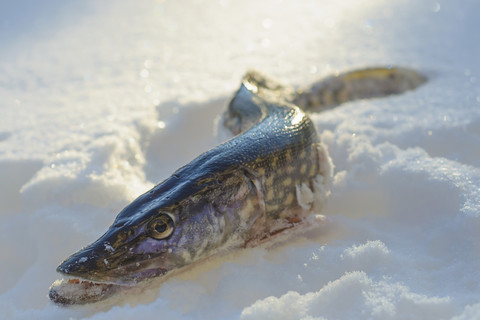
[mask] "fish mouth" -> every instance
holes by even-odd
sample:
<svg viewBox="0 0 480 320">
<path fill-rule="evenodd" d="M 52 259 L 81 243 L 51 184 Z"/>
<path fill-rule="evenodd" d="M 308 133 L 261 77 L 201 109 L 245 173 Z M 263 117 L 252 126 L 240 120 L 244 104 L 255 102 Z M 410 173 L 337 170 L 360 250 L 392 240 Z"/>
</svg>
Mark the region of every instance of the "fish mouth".
<svg viewBox="0 0 480 320">
<path fill-rule="evenodd" d="M 101 279 L 97 278 L 94 280 L 60 272 L 66 276 L 63 279 L 57 280 L 52 284 L 49 290 L 49 296 L 50 300 L 57 304 L 66 306 L 71 305 L 78 305 L 97 302 L 104 300 L 119 292 L 127 291 L 135 287 L 141 281 L 146 281 L 155 277 L 166 274 L 169 270 L 162 268 L 155 268 L 142 270 L 132 275 L 133 280 L 128 281 L 108 278 Z"/>
<path fill-rule="evenodd" d="M 121 261 L 115 268 L 107 268 L 109 264 L 105 264 L 102 256 L 84 255 L 85 250 L 73 255 L 58 266 L 56 271 L 64 276 L 63 279 L 57 280 L 52 284 L 49 290 L 49 296 L 50 300 L 59 305 L 74 305 L 92 303 L 104 300 L 117 293 L 127 291 L 131 289 L 141 282 L 146 282 L 152 279 L 166 274 L 169 270 L 163 266 L 163 260 L 159 257 L 137 261 L 130 260 L 129 263 L 122 264 Z"/>
<path fill-rule="evenodd" d="M 49 296 L 52 301 L 61 305 L 84 304 L 103 300 L 120 291 L 124 291 L 134 287 L 141 282 L 146 282 L 156 277 L 165 275 L 171 268 L 162 254 L 144 253 L 139 254 L 130 249 L 133 245 L 112 247 L 109 243 L 114 243 L 116 234 L 108 231 L 105 235 L 90 245 L 73 254 L 62 262 L 56 270 L 65 277 L 54 282 L 49 291 Z"/>
<path fill-rule="evenodd" d="M 57 272 L 69 278 L 79 279 L 82 281 L 86 281 L 94 283 L 111 285 L 132 286 L 140 282 L 166 274 L 169 270 L 166 268 L 158 265 L 158 259 L 152 259 L 136 262 L 132 262 L 128 264 L 122 265 L 112 269 L 99 269 L 93 268 L 89 269 L 79 268 L 72 268 L 68 260 L 57 267 Z"/>
<path fill-rule="evenodd" d="M 49 289 L 49 295 L 50 300 L 59 305 L 74 305 L 91 303 L 100 301 L 106 299 L 119 291 L 131 288 L 132 287 L 118 284 L 98 282 L 80 278 L 66 277 L 66 278 L 55 281 Z"/>
</svg>

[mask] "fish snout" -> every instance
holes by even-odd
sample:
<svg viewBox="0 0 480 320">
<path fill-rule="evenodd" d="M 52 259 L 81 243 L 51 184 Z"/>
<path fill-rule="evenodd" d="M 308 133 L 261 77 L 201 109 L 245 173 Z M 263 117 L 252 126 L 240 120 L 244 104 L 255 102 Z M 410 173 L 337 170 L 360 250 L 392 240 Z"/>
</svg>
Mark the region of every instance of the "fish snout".
<svg viewBox="0 0 480 320">
<path fill-rule="evenodd" d="M 98 263 L 103 260 L 96 250 L 90 247 L 86 247 L 88 248 L 83 249 L 72 255 L 61 263 L 57 268 L 57 272 L 65 274 L 71 276 L 76 276 L 84 278 L 91 278 L 105 267 L 106 264 Z"/>
</svg>

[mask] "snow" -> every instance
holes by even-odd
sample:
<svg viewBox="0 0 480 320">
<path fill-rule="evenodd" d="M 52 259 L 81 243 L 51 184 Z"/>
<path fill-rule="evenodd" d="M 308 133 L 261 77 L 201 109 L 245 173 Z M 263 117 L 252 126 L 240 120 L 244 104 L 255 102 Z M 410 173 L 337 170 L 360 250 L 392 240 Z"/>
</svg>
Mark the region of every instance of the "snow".
<svg viewBox="0 0 480 320">
<path fill-rule="evenodd" d="M 312 1 L 277 0 L 163 1 L 41 1 L 6 1 L 0 3 L 0 253 L 0 309 L 5 319 L 129 319 L 134 318 L 208 319 L 480 319 L 480 147 L 480 46 L 477 35 L 480 4 L 477 0 L 445 1 L 384 0 Z M 63 309 L 50 303 L 47 296 L 49 286 L 60 277 L 54 270 L 65 257 L 99 237 L 125 204 L 219 141 L 213 125 L 247 69 L 255 68 L 290 85 L 303 86 L 330 74 L 362 67 L 391 64 L 417 69 L 429 77 L 429 82 L 414 91 L 386 98 L 352 102 L 327 112 L 312 115 L 335 166 L 331 197 L 321 213 L 327 217 L 321 227 L 273 247 L 248 249 L 202 264 L 165 282 L 162 286 L 133 295 L 126 294 L 111 302 Z"/>
</svg>

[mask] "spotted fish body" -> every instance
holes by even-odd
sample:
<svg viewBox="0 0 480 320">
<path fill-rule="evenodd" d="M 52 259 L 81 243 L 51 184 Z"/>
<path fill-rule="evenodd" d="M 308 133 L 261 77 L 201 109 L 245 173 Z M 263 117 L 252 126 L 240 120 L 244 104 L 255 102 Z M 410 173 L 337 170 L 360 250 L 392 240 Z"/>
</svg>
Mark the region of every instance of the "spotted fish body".
<svg viewBox="0 0 480 320">
<path fill-rule="evenodd" d="M 113 224 L 100 239 L 66 259 L 56 270 L 77 279 L 54 283 L 50 290 L 50 297 L 53 301 L 64 304 L 86 303 L 101 300 L 114 293 L 122 286 L 129 286 L 159 276 L 215 254 L 237 248 L 253 246 L 308 220 L 312 212 L 318 212 L 328 193 L 332 167 L 327 153 L 320 141 L 314 125 L 305 113 L 294 104 L 305 100 L 301 92 L 283 86 L 254 72 L 250 72 L 245 77 L 240 88 L 231 102 L 223 117 L 223 124 L 237 135 L 223 144 L 204 153 L 185 166 L 177 170 L 172 176 L 139 197 L 119 213 Z M 310 96 L 304 107 L 312 107 L 312 100 Z M 310 95 L 319 94 L 310 89 Z"/>
</svg>

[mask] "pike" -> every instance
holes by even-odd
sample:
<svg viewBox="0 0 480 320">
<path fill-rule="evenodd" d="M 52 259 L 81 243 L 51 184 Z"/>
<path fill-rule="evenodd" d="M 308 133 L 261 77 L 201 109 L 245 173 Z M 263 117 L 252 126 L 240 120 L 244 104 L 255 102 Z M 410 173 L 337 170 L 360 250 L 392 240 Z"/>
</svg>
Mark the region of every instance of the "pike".
<svg viewBox="0 0 480 320">
<path fill-rule="evenodd" d="M 329 193 L 333 168 L 326 149 L 320 141 L 315 126 L 304 111 L 322 111 L 350 100 L 383 96 L 413 89 L 426 81 L 425 77 L 410 69 L 386 67 L 357 70 L 325 79 L 304 90 L 295 90 L 253 71 L 247 73 L 223 116 L 223 124 L 236 136 L 224 143 L 202 154 L 193 161 L 177 170 L 173 175 L 139 197 L 121 211 L 109 229 L 98 240 L 69 257 L 58 266 L 57 271 L 70 278 L 55 281 L 50 288 L 49 297 L 55 303 L 66 305 L 91 303 L 105 299 L 120 291 L 168 274 L 203 259 L 239 248 L 253 247 L 295 228 L 311 223 L 315 213 L 319 213 Z"/>
</svg>

